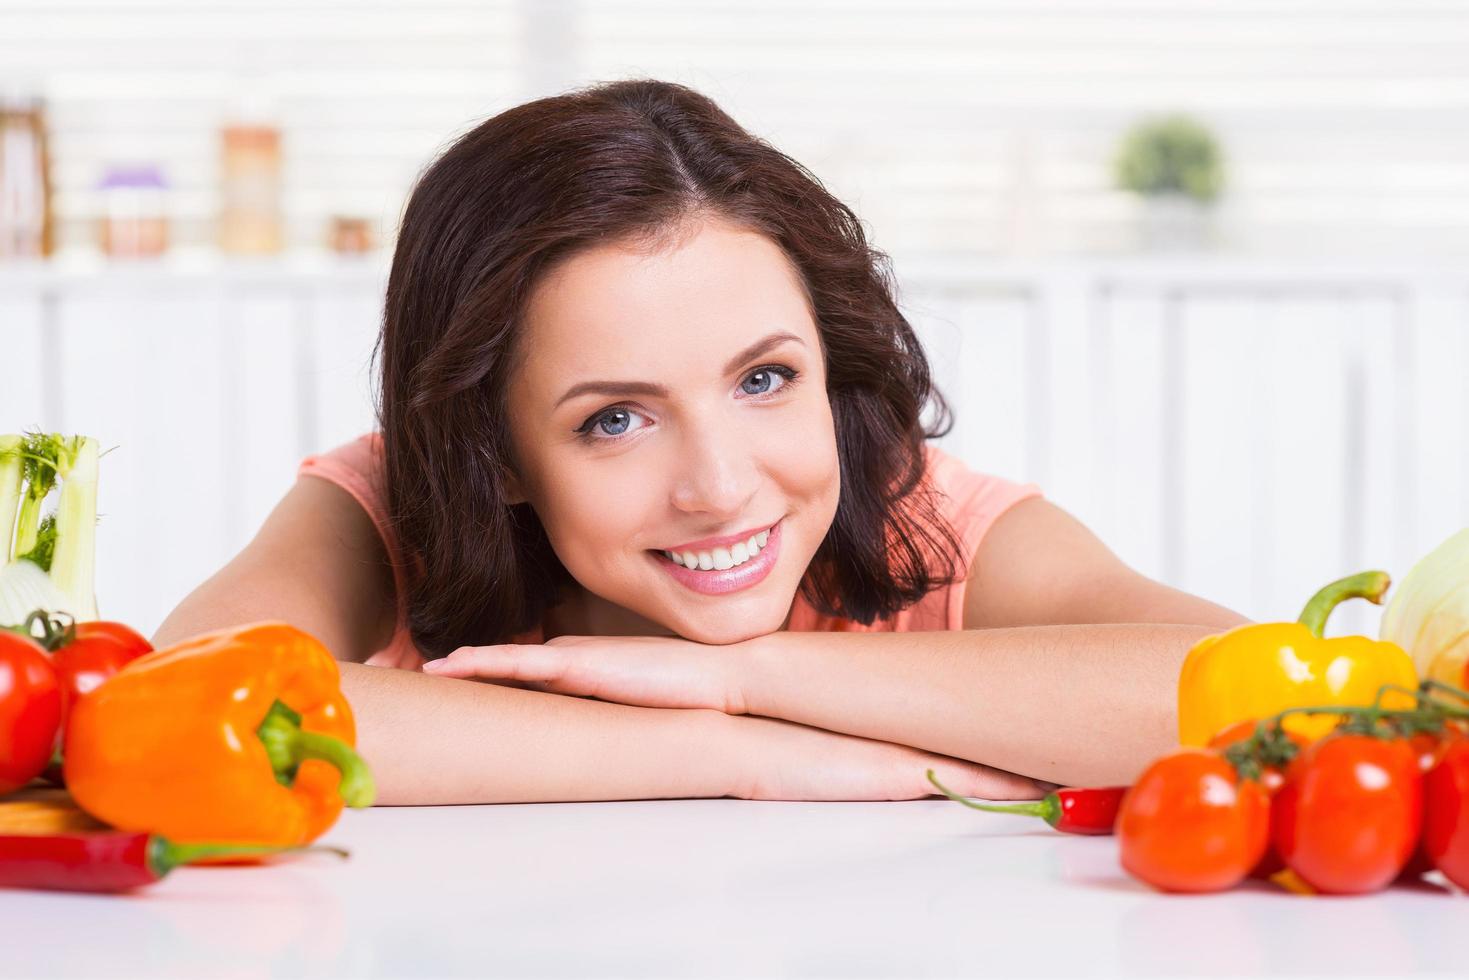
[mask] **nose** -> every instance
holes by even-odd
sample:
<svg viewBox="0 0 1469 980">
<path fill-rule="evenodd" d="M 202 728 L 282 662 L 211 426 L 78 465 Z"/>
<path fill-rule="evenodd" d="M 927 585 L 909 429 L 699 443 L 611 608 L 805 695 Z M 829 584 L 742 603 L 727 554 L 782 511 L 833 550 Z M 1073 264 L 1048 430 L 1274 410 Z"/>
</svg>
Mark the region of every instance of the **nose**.
<svg viewBox="0 0 1469 980">
<path fill-rule="evenodd" d="M 752 442 L 736 425 L 719 425 L 719 420 L 711 420 L 715 424 L 691 426 L 679 449 L 680 460 L 672 496 L 675 508 L 690 513 L 701 513 L 723 520 L 747 514 L 749 504 L 758 490 L 758 469 L 754 459 Z"/>
</svg>

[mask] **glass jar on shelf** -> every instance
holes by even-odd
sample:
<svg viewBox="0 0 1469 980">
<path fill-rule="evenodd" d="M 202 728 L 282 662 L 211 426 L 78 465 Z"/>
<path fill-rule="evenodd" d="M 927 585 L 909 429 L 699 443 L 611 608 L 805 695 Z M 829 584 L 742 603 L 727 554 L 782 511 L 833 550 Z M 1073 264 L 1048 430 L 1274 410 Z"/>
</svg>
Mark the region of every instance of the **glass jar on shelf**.
<svg viewBox="0 0 1469 980">
<path fill-rule="evenodd" d="M 360 216 L 338 214 L 330 216 L 328 244 L 332 252 L 341 255 L 360 255 L 372 252 L 376 248 L 371 219 Z"/>
<path fill-rule="evenodd" d="M 222 199 L 220 243 L 225 253 L 245 255 L 273 254 L 281 250 L 283 243 L 283 223 L 281 205 L 282 165 L 281 132 L 276 126 L 262 122 L 237 122 L 225 126 L 222 132 Z"/>
<path fill-rule="evenodd" d="M 151 165 L 132 166 L 114 166 L 108 169 L 98 187 L 101 204 L 100 240 L 103 253 L 112 258 L 128 259 L 160 256 L 167 250 L 168 228 L 165 203 L 167 184 L 158 168 Z"/>
<path fill-rule="evenodd" d="M 54 224 L 44 106 L 41 98 L 0 93 L 0 258 L 43 258 L 54 251 Z"/>
</svg>

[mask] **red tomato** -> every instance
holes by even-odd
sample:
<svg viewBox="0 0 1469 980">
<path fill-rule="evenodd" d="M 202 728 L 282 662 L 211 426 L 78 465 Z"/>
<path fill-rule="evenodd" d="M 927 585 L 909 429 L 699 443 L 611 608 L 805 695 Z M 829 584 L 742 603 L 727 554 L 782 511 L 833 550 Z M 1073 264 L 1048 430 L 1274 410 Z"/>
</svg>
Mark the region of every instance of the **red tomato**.
<svg viewBox="0 0 1469 980">
<path fill-rule="evenodd" d="M 1416 847 L 1422 824 L 1424 786 L 1417 755 L 1407 740 L 1350 734 L 1330 736 L 1316 743 L 1289 766 L 1285 784 L 1274 798 L 1271 838 L 1278 853 L 1301 879 L 1320 893 L 1355 894 L 1382 889 L 1401 873 Z"/>
<path fill-rule="evenodd" d="M 122 623 L 110 621 L 86 621 L 75 624 L 76 641 L 90 641 L 107 640 L 128 654 L 130 660 L 154 650 L 151 643 L 137 631 Z"/>
<path fill-rule="evenodd" d="M 142 636 L 124 624 L 104 620 L 76 623 L 74 640 L 54 651 L 53 658 L 62 684 L 63 704 L 63 717 L 67 716 L 75 699 L 95 688 L 133 660 L 152 650 L 151 644 Z"/>
<path fill-rule="evenodd" d="M 1452 729 L 1446 728 L 1442 733 L 1417 733 L 1409 738 L 1410 747 L 1418 760 L 1420 772 L 1427 774 L 1436 763 L 1440 752 L 1454 733 Z M 1398 877 L 1409 882 L 1433 870 L 1435 865 L 1426 848 L 1426 837 L 1421 836 L 1408 862 Z M 1428 806 L 1425 782 L 1425 821 Z"/>
<path fill-rule="evenodd" d="M 1222 729 L 1211 738 L 1207 748 L 1222 751 L 1232 745 L 1250 738 L 1257 730 L 1257 720 L 1248 719 Z M 1265 852 L 1261 859 L 1249 873 L 1249 877 L 1264 880 L 1285 869 L 1285 863 L 1268 840 Z M 1260 781 L 1267 794 L 1273 797 L 1284 783 L 1285 776 L 1282 768 L 1269 766 L 1262 769 Z M 1298 756 L 1311 744 L 1311 740 L 1297 732 L 1285 731 L 1285 737 L 1296 746 Z"/>
<path fill-rule="evenodd" d="M 1423 840 L 1423 850 L 1435 866 L 1460 888 L 1469 888 L 1469 739 L 1459 736 L 1447 739 L 1433 766 L 1425 777 L 1425 806 Z"/>
<path fill-rule="evenodd" d="M 41 773 L 50 761 L 61 717 L 61 696 L 55 667 L 39 643 L 15 633 L 0 631 L 0 795 L 24 786 Z"/>
<path fill-rule="evenodd" d="M 1132 875 L 1166 892 L 1206 892 L 1226 889 L 1238 883 L 1260 860 L 1268 843 L 1269 797 L 1258 781 L 1240 781 L 1231 764 L 1214 750 L 1182 749 L 1154 761 L 1124 797 L 1116 825 L 1122 866 Z"/>
</svg>

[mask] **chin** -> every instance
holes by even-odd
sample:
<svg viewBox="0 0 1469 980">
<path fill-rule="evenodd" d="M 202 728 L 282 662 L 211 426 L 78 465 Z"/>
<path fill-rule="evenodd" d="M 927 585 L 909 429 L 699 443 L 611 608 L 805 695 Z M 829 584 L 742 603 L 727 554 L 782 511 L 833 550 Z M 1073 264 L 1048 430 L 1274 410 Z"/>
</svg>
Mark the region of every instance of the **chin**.
<svg viewBox="0 0 1469 980">
<path fill-rule="evenodd" d="M 769 614 L 753 615 L 730 614 L 697 618 L 687 621 L 670 624 L 667 626 L 684 639 L 708 645 L 727 645 L 741 642 L 780 631 L 790 607 L 788 602 L 785 607 L 771 610 Z"/>
</svg>

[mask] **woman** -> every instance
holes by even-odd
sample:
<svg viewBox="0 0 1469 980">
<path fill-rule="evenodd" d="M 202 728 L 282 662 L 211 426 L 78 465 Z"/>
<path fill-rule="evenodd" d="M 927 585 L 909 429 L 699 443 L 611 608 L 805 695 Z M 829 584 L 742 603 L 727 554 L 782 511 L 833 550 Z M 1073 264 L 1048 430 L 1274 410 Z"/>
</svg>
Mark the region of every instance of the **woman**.
<svg viewBox="0 0 1469 980">
<path fill-rule="evenodd" d="M 1049 784 L 1122 782 L 1174 741 L 1173 689 L 1181 658 L 1197 639 L 1244 621 L 1235 613 L 1141 577 L 1035 488 L 974 472 L 926 442 L 948 421 L 919 344 L 895 303 L 886 257 L 868 246 L 857 218 L 802 167 L 746 132 L 708 99 L 676 84 L 628 80 L 523 105 L 492 118 L 457 141 L 421 178 L 404 215 L 390 276 L 381 341 L 380 431 L 302 463 L 301 476 L 246 549 L 173 611 L 153 640 L 161 646 L 206 629 L 263 618 L 285 619 L 321 638 L 336 655 L 385 804 L 724 796 L 824 800 L 899 799 L 929 796 L 926 767 L 970 796 L 1034 798 Z M 939 412 L 931 429 L 919 419 L 931 398 Z"/>
</svg>

